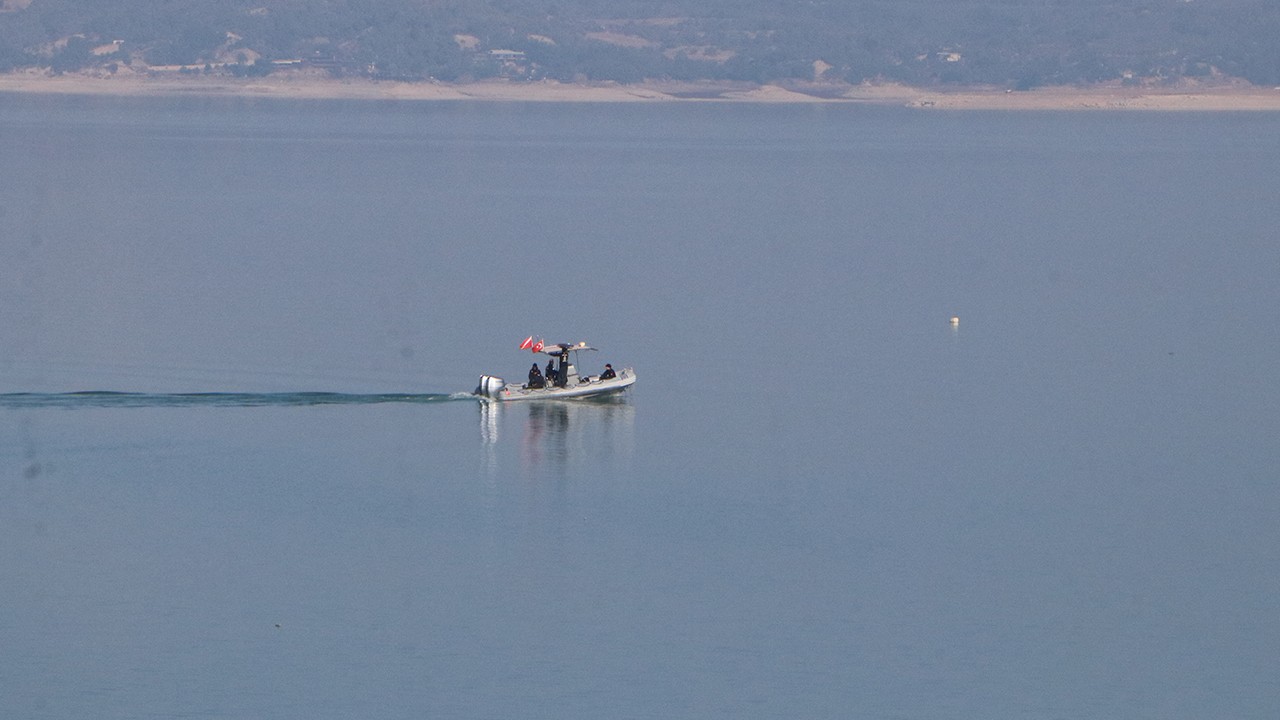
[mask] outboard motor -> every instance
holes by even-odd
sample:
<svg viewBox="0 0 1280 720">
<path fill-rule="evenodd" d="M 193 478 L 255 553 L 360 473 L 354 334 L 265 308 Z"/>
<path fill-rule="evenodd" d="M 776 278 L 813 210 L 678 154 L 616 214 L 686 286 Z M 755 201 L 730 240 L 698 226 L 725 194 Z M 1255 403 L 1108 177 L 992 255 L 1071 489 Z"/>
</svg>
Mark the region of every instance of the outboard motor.
<svg viewBox="0 0 1280 720">
<path fill-rule="evenodd" d="M 491 397 L 497 397 L 506 383 L 502 378 L 493 376 L 482 375 L 476 388 L 473 394 Z"/>
</svg>

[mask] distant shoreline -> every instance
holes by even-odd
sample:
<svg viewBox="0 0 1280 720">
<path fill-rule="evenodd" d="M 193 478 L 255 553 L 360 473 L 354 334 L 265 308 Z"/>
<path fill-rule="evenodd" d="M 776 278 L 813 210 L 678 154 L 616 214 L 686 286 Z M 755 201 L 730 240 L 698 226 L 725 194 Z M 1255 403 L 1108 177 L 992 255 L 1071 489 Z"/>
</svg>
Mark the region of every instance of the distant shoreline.
<svg viewBox="0 0 1280 720">
<path fill-rule="evenodd" d="M 0 93 L 165 97 L 186 96 L 259 97 L 271 98 L 434 101 L 601 102 L 741 102 L 779 104 L 859 104 L 909 107 L 929 110 L 1132 111 L 1280 111 L 1280 88 L 1261 88 L 1238 82 L 1201 83 L 1185 82 L 1170 86 L 1125 86 L 1119 83 L 1080 87 L 1043 87 L 1025 91 L 981 87 L 936 89 L 912 87 L 888 83 L 855 85 L 793 82 L 775 85 L 716 82 L 670 82 L 573 84 L 550 81 L 534 82 L 485 81 L 469 83 L 409 82 L 363 79 L 338 79 L 320 74 L 285 71 L 258 78 L 240 78 L 171 72 L 51 75 L 38 70 L 0 74 Z"/>
</svg>

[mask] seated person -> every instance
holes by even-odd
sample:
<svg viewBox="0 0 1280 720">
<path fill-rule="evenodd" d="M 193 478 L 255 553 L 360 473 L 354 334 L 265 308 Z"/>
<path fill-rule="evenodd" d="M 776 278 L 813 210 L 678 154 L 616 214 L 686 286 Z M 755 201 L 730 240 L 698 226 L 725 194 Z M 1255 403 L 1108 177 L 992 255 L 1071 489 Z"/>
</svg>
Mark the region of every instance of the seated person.
<svg viewBox="0 0 1280 720">
<path fill-rule="evenodd" d="M 530 388 L 545 388 L 545 382 L 536 362 L 532 366 L 529 372 L 527 387 Z"/>
<path fill-rule="evenodd" d="M 606 363 L 604 371 L 600 374 L 599 379 L 604 380 L 615 378 L 616 374 L 611 365 L 611 364 Z"/>
<path fill-rule="evenodd" d="M 558 375 L 554 365 L 554 361 L 549 359 L 546 367 L 545 376 L 546 381 L 550 384 L 555 385 L 557 382 Z"/>
</svg>

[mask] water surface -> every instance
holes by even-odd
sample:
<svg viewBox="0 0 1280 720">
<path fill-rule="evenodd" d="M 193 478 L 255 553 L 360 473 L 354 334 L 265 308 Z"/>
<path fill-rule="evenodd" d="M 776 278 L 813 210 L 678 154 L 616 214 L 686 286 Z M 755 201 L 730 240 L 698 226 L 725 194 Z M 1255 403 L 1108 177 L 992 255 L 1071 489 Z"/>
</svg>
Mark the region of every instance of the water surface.
<svg viewBox="0 0 1280 720">
<path fill-rule="evenodd" d="M 29 718 L 238 717 L 491 717 L 1272 718 L 1280 701 L 1273 670 L 1280 639 L 1277 340 L 1280 119 L 1264 114 L 937 114 L 883 108 L 282 102 L 232 99 L 72 99 L 0 95 L 0 591 L 0 715 Z M 604 348 L 582 363 L 634 365 L 640 382 L 623 402 L 486 405 L 465 397 L 481 372 L 521 378 L 532 358 L 514 348 L 529 333 Z"/>
</svg>

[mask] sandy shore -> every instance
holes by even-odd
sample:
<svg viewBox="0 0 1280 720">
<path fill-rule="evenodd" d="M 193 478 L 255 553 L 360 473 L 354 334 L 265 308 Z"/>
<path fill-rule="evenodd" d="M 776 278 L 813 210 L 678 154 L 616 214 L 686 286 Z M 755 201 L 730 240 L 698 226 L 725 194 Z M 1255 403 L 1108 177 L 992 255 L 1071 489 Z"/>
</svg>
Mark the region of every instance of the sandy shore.
<svg viewBox="0 0 1280 720">
<path fill-rule="evenodd" d="M 1237 82 L 1210 84 L 1185 83 L 1169 87 L 1127 87 L 1117 84 L 1088 87 L 1054 87 L 1015 92 L 1000 88 L 924 89 L 892 84 L 841 85 L 830 83 L 796 83 L 761 86 L 737 83 L 645 83 L 630 85 L 607 83 L 586 85 L 551 82 L 520 82 L 490 81 L 462 84 L 336 79 L 324 75 L 294 72 L 276 73 L 263 78 L 240 78 L 169 73 L 123 74 L 100 76 L 81 74 L 50 75 L 43 72 L 27 71 L 0 75 L 0 92 L 132 96 L 177 96 L 181 95 L 321 99 L 442 101 L 472 100 L 546 102 L 741 102 L 764 103 L 853 103 L 898 106 L 937 110 L 1031 110 L 1280 111 L 1280 88 L 1260 88 Z"/>
</svg>

